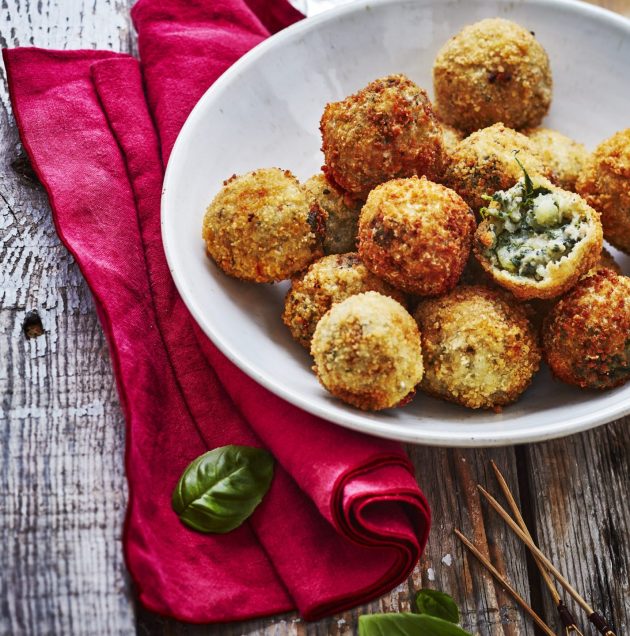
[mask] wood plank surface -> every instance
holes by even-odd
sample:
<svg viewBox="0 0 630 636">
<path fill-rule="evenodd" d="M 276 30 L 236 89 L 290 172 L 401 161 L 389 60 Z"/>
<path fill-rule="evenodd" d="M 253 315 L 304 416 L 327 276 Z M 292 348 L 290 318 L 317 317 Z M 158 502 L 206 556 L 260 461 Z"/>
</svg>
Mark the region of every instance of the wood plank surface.
<svg viewBox="0 0 630 636">
<path fill-rule="evenodd" d="M 553 621 L 554 614 L 533 571 L 528 573 L 524 551 L 492 512 L 480 504 L 474 485 L 479 481 L 498 493 L 488 462 L 491 457 L 500 465 L 515 493 L 523 492 L 523 505 L 543 548 L 584 594 L 614 618 L 620 635 L 630 628 L 630 506 L 630 421 L 625 420 L 562 440 L 516 448 L 467 450 L 407 447 L 433 510 L 434 525 L 426 552 L 408 581 L 372 604 L 314 623 L 305 623 L 294 614 L 229 625 L 192 626 L 159 617 L 135 606 L 122 555 L 121 536 L 126 497 L 123 468 L 124 428 L 104 341 L 87 288 L 75 263 L 56 238 L 45 194 L 27 171 L 8 102 L 4 69 L 0 68 L 3 83 L 0 92 L 0 281 L 0 450 L 0 634 L 166 634 L 230 636 L 355 634 L 358 615 L 368 612 L 406 610 L 420 587 L 434 587 L 451 593 L 462 610 L 462 625 L 476 635 L 534 635 L 530 622 L 453 539 L 452 530 L 455 525 L 488 551 L 518 589 Z M 128 11 L 131 0 L 3 0 L 0 6 L 0 45 L 35 45 L 54 48 L 106 48 L 122 52 L 135 49 Z M 38 309 L 46 334 L 28 341 L 21 330 L 27 310 Z M 630 0 L 602 0 L 597 3 L 630 16 Z"/>
<path fill-rule="evenodd" d="M 133 606 L 122 553 L 121 536 L 126 503 L 126 484 L 123 470 L 124 422 L 118 403 L 107 350 L 91 297 L 76 264 L 56 237 L 45 192 L 34 182 L 23 161 L 17 161 L 18 172 L 11 165 L 23 155 L 8 102 L 6 79 L 3 67 L 0 107 L 0 264 L 0 394 L 2 401 L 0 416 L 0 634 L 131 634 L 135 632 Z M 32 45 L 60 48 L 105 48 L 127 50 L 131 32 L 126 2 L 80 1 L 7 1 L 0 8 L 0 41 L 3 46 Z M 28 341 L 21 330 L 26 311 L 38 309 L 46 334 Z"/>
</svg>

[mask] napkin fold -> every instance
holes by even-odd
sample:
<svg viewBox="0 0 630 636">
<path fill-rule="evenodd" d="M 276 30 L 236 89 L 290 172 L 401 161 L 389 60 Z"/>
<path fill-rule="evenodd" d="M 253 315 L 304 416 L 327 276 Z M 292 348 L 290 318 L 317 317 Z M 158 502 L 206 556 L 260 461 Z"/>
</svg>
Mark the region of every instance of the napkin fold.
<svg viewBox="0 0 630 636">
<path fill-rule="evenodd" d="M 190 622 L 214 622 L 244 619 L 298 609 L 305 618 L 314 619 L 360 604 L 389 590 L 408 576 L 424 548 L 430 524 L 429 507 L 415 480 L 412 465 L 399 445 L 346 430 L 303 412 L 262 388 L 228 361 L 198 328 L 174 287 L 164 255 L 160 231 L 160 196 L 164 165 L 185 118 L 206 89 L 234 61 L 273 32 L 302 17 L 283 0 L 140 0 L 131 12 L 138 32 L 142 66 L 131 56 L 103 51 L 54 51 L 31 48 L 4 50 L 11 99 L 21 138 L 35 170 L 47 190 L 58 235 L 75 258 L 90 287 L 107 339 L 127 425 L 126 458 L 129 498 L 124 537 L 125 558 L 142 603 L 154 611 Z M 206 450 L 230 443 L 266 447 L 277 460 L 271 489 L 248 522 L 227 535 L 201 535 L 184 527 L 170 507 L 170 494 L 187 464 Z"/>
</svg>

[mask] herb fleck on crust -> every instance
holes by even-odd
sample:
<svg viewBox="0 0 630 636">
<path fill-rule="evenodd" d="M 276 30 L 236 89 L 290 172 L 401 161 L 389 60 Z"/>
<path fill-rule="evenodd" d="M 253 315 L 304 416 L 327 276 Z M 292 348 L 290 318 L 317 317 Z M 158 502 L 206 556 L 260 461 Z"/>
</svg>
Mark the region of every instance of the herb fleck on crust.
<svg viewBox="0 0 630 636">
<path fill-rule="evenodd" d="M 314 370 L 320 382 L 330 393 L 346 402 L 363 410 L 379 410 L 402 405 L 412 398 L 423 373 L 422 355 L 418 328 L 412 317 L 397 301 L 376 292 L 366 292 L 351 297 L 332 307 L 318 323 L 312 340 L 311 351 L 315 361 Z"/>
<path fill-rule="evenodd" d="M 606 389 L 622 385 L 630 379 L 630 278 L 618 275 L 610 269 L 601 269 L 595 274 L 585 277 L 565 296 L 555 306 L 544 321 L 543 330 L 544 356 L 553 372 L 559 379 L 582 388 Z"/>
<path fill-rule="evenodd" d="M 429 394 L 473 409 L 482 408 L 500 410 L 500 407 L 516 400 L 528 386 L 539 367 L 540 353 L 534 331 L 526 316 L 524 309 L 502 292 L 479 286 L 461 286 L 441 298 L 423 300 L 413 314 L 420 328 L 425 372 L 420 388 Z"/>
<path fill-rule="evenodd" d="M 320 123 L 325 161 L 323 169 L 327 177 L 353 197 L 364 200 L 375 186 L 394 178 L 423 175 L 435 180 L 441 175 L 443 168 L 442 132 L 426 92 L 403 75 L 392 75 L 374 81 L 361 90 L 342 101 L 327 104 Z"/>
<path fill-rule="evenodd" d="M 208 254 L 225 273 L 234 277 L 255 282 L 271 282 L 285 279 L 306 267 L 312 260 L 322 255 L 321 236 L 325 221 L 322 211 L 310 207 L 304 190 L 291 172 L 273 168 L 255 170 L 242 176 L 234 176 L 227 180 L 207 209 L 204 218 L 202 232 Z"/>
</svg>

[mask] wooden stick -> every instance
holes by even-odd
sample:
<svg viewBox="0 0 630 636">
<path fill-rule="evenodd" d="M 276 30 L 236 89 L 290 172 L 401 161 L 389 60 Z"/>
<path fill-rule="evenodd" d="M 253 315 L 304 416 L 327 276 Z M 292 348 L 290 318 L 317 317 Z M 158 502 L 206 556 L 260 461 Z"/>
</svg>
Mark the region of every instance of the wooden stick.
<svg viewBox="0 0 630 636">
<path fill-rule="evenodd" d="M 542 577 L 552 597 L 558 611 L 559 617 L 566 634 L 572 633 L 583 636 L 582 632 L 578 629 L 575 619 L 564 603 L 548 571 L 538 557 L 532 555 Z M 517 503 L 503 475 L 494 460 L 489 460 L 496 478 L 518 524 L 525 534 L 533 541 L 532 537 L 523 518 Z"/>
<path fill-rule="evenodd" d="M 492 459 L 490 462 L 498 482 L 517 522 L 520 527 L 529 539 L 533 541 L 531 534 L 528 529 L 517 504 L 505 479 L 497 466 Z M 561 602 L 561 598 L 547 570 L 540 560 L 534 554 L 533 557 L 544 581 L 547 586 L 556 606 Z"/>
<path fill-rule="evenodd" d="M 526 602 L 511 585 L 492 564 L 458 529 L 453 529 L 456 535 L 472 553 L 486 568 L 513 597 L 517 602 L 548 636 L 556 636 L 552 630 Z"/>
<path fill-rule="evenodd" d="M 580 606 L 590 615 L 594 613 L 593 609 L 579 594 L 566 579 L 523 531 L 495 499 L 481 485 L 477 485 L 479 490 L 494 509 L 503 519 L 513 531 L 525 544 L 532 552 L 536 556 Z"/>
<path fill-rule="evenodd" d="M 596 628 L 599 632 L 605 636 L 616 636 L 603 615 L 593 610 L 590 606 L 571 585 L 566 579 L 540 550 L 526 534 L 522 531 L 518 525 L 502 507 L 482 486 L 478 485 L 478 488 L 494 509 L 517 535 L 540 560 L 543 564 L 574 599 L 587 613 L 589 620 Z"/>
</svg>

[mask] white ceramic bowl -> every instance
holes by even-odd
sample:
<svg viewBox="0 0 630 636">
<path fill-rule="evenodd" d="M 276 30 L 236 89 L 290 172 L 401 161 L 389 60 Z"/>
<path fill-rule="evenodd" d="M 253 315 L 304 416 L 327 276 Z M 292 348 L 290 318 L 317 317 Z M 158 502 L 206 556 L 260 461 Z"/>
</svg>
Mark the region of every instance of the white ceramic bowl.
<svg viewBox="0 0 630 636">
<path fill-rule="evenodd" d="M 485 446 L 542 440 L 580 431 L 630 413 L 630 385 L 603 393 L 576 390 L 553 379 L 545 367 L 519 401 L 500 413 L 467 410 L 420 394 L 405 408 L 372 414 L 360 412 L 331 397 L 316 381 L 308 354 L 292 340 L 280 317 L 287 284 L 257 286 L 225 277 L 206 257 L 200 234 L 204 210 L 227 177 L 261 167 L 276 166 L 292 170 L 301 180 L 318 171 L 323 161 L 320 151 L 319 120 L 326 102 L 341 99 L 378 77 L 401 71 L 431 92 L 431 65 L 440 46 L 465 25 L 489 16 L 509 17 L 534 32 L 550 55 L 554 80 L 554 100 L 545 124 L 586 143 L 590 149 L 617 130 L 630 126 L 630 21 L 583 3 L 561 0 L 511 1 L 363 0 L 322 14 L 292 26 L 258 46 L 226 72 L 199 101 L 179 135 L 168 164 L 162 202 L 163 239 L 169 264 L 181 295 L 203 330 L 231 360 L 258 382 L 295 405 L 344 426 L 376 435 L 424 444 L 456 446 Z M 628 272 L 629 258 L 619 257 Z"/>
</svg>

